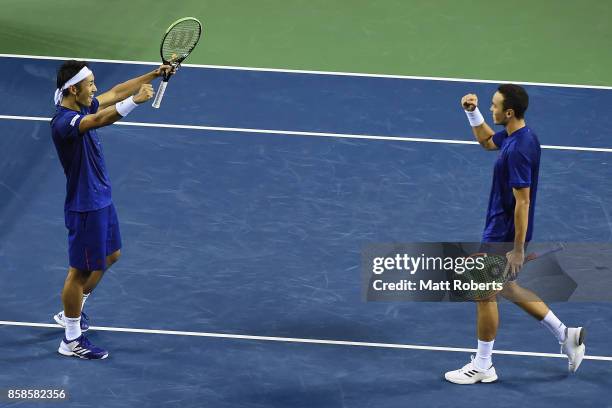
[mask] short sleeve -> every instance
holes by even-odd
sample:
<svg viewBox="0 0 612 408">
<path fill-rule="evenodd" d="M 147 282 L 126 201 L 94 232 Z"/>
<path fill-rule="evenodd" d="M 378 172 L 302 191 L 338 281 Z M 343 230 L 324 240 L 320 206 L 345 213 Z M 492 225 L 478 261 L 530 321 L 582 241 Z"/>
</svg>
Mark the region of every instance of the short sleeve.
<svg viewBox="0 0 612 408">
<path fill-rule="evenodd" d="M 496 133 L 492 136 L 492 139 L 495 145 L 500 149 L 501 149 L 504 140 L 507 136 L 507 132 L 504 130 L 501 131 Z"/>
<path fill-rule="evenodd" d="M 531 179 L 532 171 L 531 160 L 526 155 L 519 151 L 515 150 L 508 153 L 508 173 L 510 186 L 514 188 L 523 188 L 531 186 L 532 177 Z"/>
<path fill-rule="evenodd" d="M 83 115 L 77 112 L 71 111 L 71 112 L 63 115 L 54 122 L 53 126 L 55 131 L 57 135 L 64 139 L 76 138 L 79 134 L 79 126 L 82 119 Z"/>
<path fill-rule="evenodd" d="M 91 104 L 89 108 L 89 112 L 92 114 L 97 113 L 97 112 L 99 108 L 99 103 L 98 99 L 94 97 Z"/>
</svg>

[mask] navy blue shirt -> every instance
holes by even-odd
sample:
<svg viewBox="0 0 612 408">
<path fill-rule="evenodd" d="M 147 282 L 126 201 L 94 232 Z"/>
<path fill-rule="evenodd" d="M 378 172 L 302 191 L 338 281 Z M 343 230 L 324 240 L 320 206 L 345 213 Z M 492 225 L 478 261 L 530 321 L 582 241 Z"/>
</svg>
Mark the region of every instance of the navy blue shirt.
<svg viewBox="0 0 612 408">
<path fill-rule="evenodd" d="M 532 238 L 541 151 L 540 144 L 534 132 L 529 127 L 523 127 L 508 136 L 506 129 L 493 135 L 493 141 L 500 150 L 494 169 L 493 177 L 486 219 L 486 223 L 482 238 L 483 242 L 513 242 L 515 237 L 514 212 L 516 203 L 513 193 L 513 188 L 521 188 L 530 187 L 530 201 L 528 225 L 525 241 L 529 242 Z"/>
<path fill-rule="evenodd" d="M 98 210 L 111 204 L 111 186 L 107 171 L 100 139 L 95 129 L 91 129 L 83 134 L 79 133 L 79 123 L 85 115 L 96 113 L 100 102 L 94 97 L 91 106 L 83 108 L 79 112 L 57 105 L 57 110 L 51 122 L 52 136 L 60 161 L 67 179 L 66 190 L 65 210 L 82 212 Z"/>
</svg>

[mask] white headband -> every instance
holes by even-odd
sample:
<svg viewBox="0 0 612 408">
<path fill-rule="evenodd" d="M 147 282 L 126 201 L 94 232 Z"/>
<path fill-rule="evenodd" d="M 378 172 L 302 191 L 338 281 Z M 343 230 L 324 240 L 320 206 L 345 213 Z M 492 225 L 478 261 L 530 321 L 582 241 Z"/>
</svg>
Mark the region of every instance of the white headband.
<svg viewBox="0 0 612 408">
<path fill-rule="evenodd" d="M 89 68 L 85 66 L 78 73 L 65 83 L 61 89 L 56 89 L 54 99 L 55 105 L 59 105 L 63 98 L 63 91 L 71 86 L 76 84 L 80 82 L 93 73 Z"/>
</svg>

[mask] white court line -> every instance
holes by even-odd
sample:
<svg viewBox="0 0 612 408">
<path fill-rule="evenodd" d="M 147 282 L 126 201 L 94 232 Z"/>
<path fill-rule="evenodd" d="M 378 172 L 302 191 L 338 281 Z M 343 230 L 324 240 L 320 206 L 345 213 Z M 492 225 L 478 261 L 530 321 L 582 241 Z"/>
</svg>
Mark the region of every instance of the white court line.
<svg viewBox="0 0 612 408">
<path fill-rule="evenodd" d="M 477 351 L 476 349 L 464 348 L 399 344 L 330 340 L 263 336 L 230 334 L 220 333 L 162 330 L 128 328 L 95 326 L 91 326 L 89 330 L 129 333 L 166 335 L 200 337 L 263 341 L 329 345 L 353 346 L 379 348 L 402 349 L 436 351 L 461 352 L 467 352 L 472 353 Z M 503 355 L 511 355 L 537 357 L 562 358 L 566 358 L 565 355 L 559 354 L 501 350 L 494 350 L 493 353 Z M 0 325 L 42 328 L 62 328 L 59 324 L 54 324 L 25 322 L 7 321 L 0 321 Z M 604 356 L 585 356 L 583 359 L 605 361 L 612 361 L 612 357 Z"/>
<path fill-rule="evenodd" d="M 412 142 L 447 144 L 477 145 L 477 141 L 471 141 L 448 139 L 439 139 L 408 137 L 400 137 L 373 135 L 329 133 L 323 132 L 311 132 L 279 130 L 224 127 L 156 123 L 134 122 L 127 122 L 120 121 L 115 123 L 115 125 L 143 127 L 164 128 L 229 132 L 283 135 L 294 136 L 321 137 L 337 138 L 378 140 Z M 612 153 L 612 148 L 600 148 L 573 146 L 541 145 L 541 149 L 598 152 Z M 42 117 L 22 116 L 0 115 L 0 120 L 44 121 L 48 122 L 52 118 Z"/>
<path fill-rule="evenodd" d="M 520 81 L 472 79 L 468 78 L 438 77 L 398 75 L 384 74 L 375 74 L 348 72 L 326 71 L 270 68 L 214 65 L 192 64 L 182 64 L 183 67 L 236 70 L 247 71 L 269 72 L 324 75 L 381 78 L 423 80 L 455 82 L 490 83 L 494 84 L 511 83 L 534 86 L 592 89 L 612 90 L 612 86 L 606 86 L 575 84 L 568 84 Z M 0 54 L 0 57 L 48 60 L 66 60 L 70 59 L 85 60 L 91 62 L 126 64 L 151 65 L 159 65 L 161 62 L 120 60 L 73 57 L 44 56 L 32 55 L 10 54 Z"/>
</svg>

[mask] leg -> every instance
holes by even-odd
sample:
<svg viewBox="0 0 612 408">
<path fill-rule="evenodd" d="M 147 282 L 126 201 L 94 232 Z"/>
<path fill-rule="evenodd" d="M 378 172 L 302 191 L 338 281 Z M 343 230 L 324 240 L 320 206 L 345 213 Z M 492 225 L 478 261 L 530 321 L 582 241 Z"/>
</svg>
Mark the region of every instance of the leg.
<svg viewBox="0 0 612 408">
<path fill-rule="evenodd" d="M 90 276 L 90 272 L 82 271 L 70 266 L 62 293 L 62 300 L 64 307 L 65 316 L 69 318 L 79 318 L 81 311 L 81 304 L 83 292 L 83 287 Z"/>
<path fill-rule="evenodd" d="M 59 353 L 65 356 L 74 356 L 86 359 L 104 359 L 108 357 L 107 351 L 91 344 L 83 334 L 80 328 L 81 314 L 81 301 L 83 293 L 83 286 L 90 276 L 90 272 L 82 271 L 70 266 L 62 294 L 62 299 L 64 306 L 65 314 L 64 319 L 66 328 L 64 338 L 60 343 L 58 350 Z"/>
<path fill-rule="evenodd" d="M 81 310 L 93 289 L 97 286 L 104 275 L 104 271 L 117 262 L 121 254 L 121 238 L 116 213 L 112 205 L 106 208 L 88 213 L 66 212 L 66 225 L 69 230 L 69 254 L 71 267 L 83 271 L 91 271 L 82 286 Z M 65 326 L 63 311 L 54 315 L 54 319 L 59 325 Z M 88 317 L 83 314 L 82 329 L 87 332 L 88 324 Z"/>
<path fill-rule="evenodd" d="M 498 307 L 496 299 L 494 297 L 483 301 L 477 302 L 477 334 L 479 340 L 489 342 L 494 340 L 495 338 L 499 323 Z"/>
<path fill-rule="evenodd" d="M 515 281 L 510 281 L 505 284 L 503 289 L 499 294 L 516 304 L 533 317 L 540 321 L 544 319 L 550 310 L 547 305 L 543 302 L 539 296 L 530 290 L 522 287 Z"/>
<path fill-rule="evenodd" d="M 122 244 L 118 218 L 115 207 L 112 204 L 101 212 L 102 222 L 104 233 L 104 243 L 106 254 L 105 265 L 104 269 L 93 273 L 90 280 L 86 284 L 84 290 L 84 295 L 89 295 L 102 278 L 105 271 L 109 269 L 112 265 L 118 261 L 121 255 L 121 248 Z"/>
<path fill-rule="evenodd" d="M 82 304 L 84 297 L 84 290 L 88 290 L 99 281 L 107 259 L 107 218 L 108 208 L 87 212 L 79 212 L 67 211 L 65 215 L 66 226 L 69 231 L 69 255 L 70 267 L 62 295 L 62 299 L 65 311 L 54 316 L 55 320 L 66 328 L 64 337 L 57 352 L 66 356 L 74 356 L 86 359 L 103 359 L 108 356 L 108 352 L 91 344 L 87 338 L 82 333 L 88 329 L 82 326 Z"/>
<path fill-rule="evenodd" d="M 478 349 L 476 357 L 469 363 L 460 369 L 445 373 L 446 380 L 458 384 L 472 384 L 480 382 L 488 383 L 496 381 L 498 379 L 495 368 L 492 365 L 491 354 L 492 356 L 493 345 L 499 323 L 499 319 L 496 298 L 491 298 L 477 303 L 477 321 Z"/>
<path fill-rule="evenodd" d="M 102 278 L 105 272 L 105 270 L 98 270 L 92 272 L 89 278 L 85 284 L 83 288 L 83 294 L 89 295 L 97 285 Z M 115 263 L 117 262 L 121 255 L 121 251 L 117 250 L 110 255 L 106 257 L 106 270 L 109 268 Z"/>
<path fill-rule="evenodd" d="M 567 328 L 535 293 L 519 285 L 514 280 L 506 284 L 500 294 L 520 307 L 533 317 L 540 321 L 557 339 L 562 346 L 562 352 L 568 356 L 568 368 L 570 372 L 575 372 L 581 363 L 585 353 L 585 347 L 584 343 L 585 331 L 583 327 L 573 327 Z"/>
<path fill-rule="evenodd" d="M 493 347 L 499 323 L 499 318 L 497 302 L 495 296 L 486 300 L 477 302 L 477 330 L 478 344 L 476 356 L 474 360 L 474 364 L 475 368 L 481 371 L 489 370 L 492 366 L 492 357 Z"/>
</svg>

